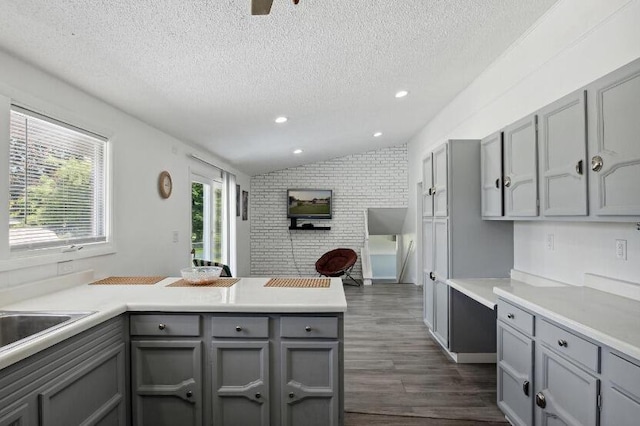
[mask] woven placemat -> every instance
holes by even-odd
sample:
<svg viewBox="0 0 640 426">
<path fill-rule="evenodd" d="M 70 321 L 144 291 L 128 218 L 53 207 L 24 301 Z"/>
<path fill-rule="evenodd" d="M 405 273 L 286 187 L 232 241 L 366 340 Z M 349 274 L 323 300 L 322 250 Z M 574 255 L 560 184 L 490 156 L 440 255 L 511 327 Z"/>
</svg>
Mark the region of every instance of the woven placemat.
<svg viewBox="0 0 640 426">
<path fill-rule="evenodd" d="M 330 285 L 330 278 L 271 278 L 263 287 L 279 287 L 302 288 L 328 288 Z"/>
<path fill-rule="evenodd" d="M 173 283 L 168 285 L 167 287 L 231 287 L 236 283 L 241 280 L 237 278 L 219 278 L 214 281 L 209 282 L 204 284 L 193 284 L 189 283 L 183 279 L 181 279 Z"/>
<path fill-rule="evenodd" d="M 131 276 L 127 277 L 109 277 L 90 283 L 90 285 L 153 285 L 166 278 L 167 277 L 161 276 Z"/>
</svg>

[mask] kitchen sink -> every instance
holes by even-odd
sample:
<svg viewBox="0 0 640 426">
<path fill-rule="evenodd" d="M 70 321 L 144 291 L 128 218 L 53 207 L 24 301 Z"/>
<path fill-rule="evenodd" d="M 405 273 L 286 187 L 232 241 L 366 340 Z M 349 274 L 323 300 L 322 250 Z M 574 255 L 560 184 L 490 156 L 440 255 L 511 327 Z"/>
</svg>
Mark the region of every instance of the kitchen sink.
<svg viewBox="0 0 640 426">
<path fill-rule="evenodd" d="M 3 351 L 60 328 L 91 314 L 92 312 L 0 312 L 0 351 Z"/>
</svg>

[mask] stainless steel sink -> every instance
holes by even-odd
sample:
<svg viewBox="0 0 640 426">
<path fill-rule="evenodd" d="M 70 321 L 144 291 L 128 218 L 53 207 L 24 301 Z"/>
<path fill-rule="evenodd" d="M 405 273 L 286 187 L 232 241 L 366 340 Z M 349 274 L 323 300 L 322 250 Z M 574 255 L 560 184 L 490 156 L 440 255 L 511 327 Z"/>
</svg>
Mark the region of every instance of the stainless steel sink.
<svg viewBox="0 0 640 426">
<path fill-rule="evenodd" d="M 93 312 L 0 312 L 0 351 L 3 351 L 65 326 L 81 318 L 91 314 Z"/>
</svg>

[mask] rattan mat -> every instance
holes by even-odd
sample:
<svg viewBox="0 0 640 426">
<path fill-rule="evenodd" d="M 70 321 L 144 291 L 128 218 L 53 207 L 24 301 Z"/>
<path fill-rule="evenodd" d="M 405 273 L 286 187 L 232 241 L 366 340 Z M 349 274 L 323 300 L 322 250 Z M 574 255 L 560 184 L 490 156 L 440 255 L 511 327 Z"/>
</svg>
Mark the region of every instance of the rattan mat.
<svg viewBox="0 0 640 426">
<path fill-rule="evenodd" d="M 161 276 L 132 276 L 128 277 L 109 277 L 90 283 L 92 285 L 153 285 L 166 278 L 167 277 Z"/>
<path fill-rule="evenodd" d="M 167 286 L 168 287 L 231 287 L 236 283 L 241 280 L 237 278 L 218 278 L 214 281 L 202 284 L 193 284 L 189 283 L 183 279 L 181 279 Z"/>
<path fill-rule="evenodd" d="M 264 287 L 280 287 L 303 288 L 326 288 L 330 286 L 330 278 L 272 278 L 266 283 Z"/>
</svg>

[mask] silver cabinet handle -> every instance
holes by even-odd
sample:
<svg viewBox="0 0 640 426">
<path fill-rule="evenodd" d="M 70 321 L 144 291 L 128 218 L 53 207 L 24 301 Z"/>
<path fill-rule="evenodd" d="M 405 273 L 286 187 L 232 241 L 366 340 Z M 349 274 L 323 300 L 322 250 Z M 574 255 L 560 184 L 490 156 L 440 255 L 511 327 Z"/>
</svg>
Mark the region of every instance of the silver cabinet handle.
<svg viewBox="0 0 640 426">
<path fill-rule="evenodd" d="M 436 188 L 435 186 L 431 188 L 432 194 L 433 195 L 437 194 L 436 193 Z"/>
<path fill-rule="evenodd" d="M 583 175 L 583 160 L 579 160 L 576 165 L 576 173 L 579 175 Z"/>
<path fill-rule="evenodd" d="M 309 326 L 306 326 L 305 329 L 306 332 L 311 332 L 312 330 L 313 329 Z"/>
<path fill-rule="evenodd" d="M 237 332 L 241 332 L 242 331 L 242 327 L 238 325 L 235 327 L 235 329 Z"/>
<path fill-rule="evenodd" d="M 510 177 L 509 176 L 505 176 L 507 177 L 504 177 L 504 186 L 508 188 L 509 187 L 510 187 L 512 182 Z"/>
<path fill-rule="evenodd" d="M 591 164 L 591 168 L 594 172 L 598 172 L 602 169 L 603 165 L 603 160 L 601 156 L 597 156 L 592 157 Z"/>
<path fill-rule="evenodd" d="M 436 278 L 434 273 L 432 272 L 429 273 L 429 278 L 433 281 L 435 281 Z"/>
<path fill-rule="evenodd" d="M 166 326 L 165 324 L 161 323 L 158 326 L 159 330 L 165 330 Z"/>
<path fill-rule="evenodd" d="M 537 396 L 535 397 L 536 405 L 539 407 L 544 409 L 546 406 L 546 399 L 543 393 L 541 392 L 535 395 Z"/>
<path fill-rule="evenodd" d="M 568 345 L 568 342 L 567 341 L 563 339 L 559 339 L 558 341 L 558 345 L 561 347 L 565 347 L 565 349 Z"/>
<path fill-rule="evenodd" d="M 500 187 L 500 178 L 497 178 L 495 182 L 496 189 L 499 189 Z"/>
<path fill-rule="evenodd" d="M 515 315 L 512 313 L 508 313 L 507 316 L 508 319 L 514 319 Z"/>
<path fill-rule="evenodd" d="M 530 382 L 525 380 L 523 383 L 522 387 L 524 395 L 527 396 L 529 396 L 529 386 Z"/>
<path fill-rule="evenodd" d="M 428 190 L 428 194 L 429 196 L 433 195 L 433 189 L 431 186 Z"/>
</svg>

